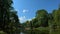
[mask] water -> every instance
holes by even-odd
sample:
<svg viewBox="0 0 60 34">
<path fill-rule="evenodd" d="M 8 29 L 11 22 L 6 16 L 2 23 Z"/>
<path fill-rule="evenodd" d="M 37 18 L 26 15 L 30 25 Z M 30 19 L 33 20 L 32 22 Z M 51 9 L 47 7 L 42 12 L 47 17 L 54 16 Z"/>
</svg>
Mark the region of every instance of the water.
<svg viewBox="0 0 60 34">
<path fill-rule="evenodd" d="M 20 34 L 25 34 L 22 32 L 20 32 Z"/>
<path fill-rule="evenodd" d="M 49 34 L 49 32 L 47 31 L 23 31 L 25 32 L 20 32 L 20 34 Z"/>
</svg>

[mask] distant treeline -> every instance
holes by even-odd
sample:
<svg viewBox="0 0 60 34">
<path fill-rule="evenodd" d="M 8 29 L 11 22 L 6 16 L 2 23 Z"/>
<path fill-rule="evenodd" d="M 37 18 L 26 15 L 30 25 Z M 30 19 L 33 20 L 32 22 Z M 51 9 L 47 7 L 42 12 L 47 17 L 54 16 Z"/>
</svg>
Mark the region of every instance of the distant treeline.
<svg viewBox="0 0 60 34">
<path fill-rule="evenodd" d="M 51 32 L 53 31 L 51 31 L 53 28 L 54 32 L 56 30 L 58 32 L 59 31 L 60 33 L 60 6 L 59 8 L 54 10 L 50 13 L 47 13 L 49 12 L 44 9 L 40 10 L 37 10 L 35 18 L 34 17 L 31 21 L 27 21 L 24 23 L 22 23 L 22 27 L 29 29 L 32 29 L 42 27 L 48 27 Z M 57 34 L 57 33 L 56 33 L 56 34 Z"/>
</svg>

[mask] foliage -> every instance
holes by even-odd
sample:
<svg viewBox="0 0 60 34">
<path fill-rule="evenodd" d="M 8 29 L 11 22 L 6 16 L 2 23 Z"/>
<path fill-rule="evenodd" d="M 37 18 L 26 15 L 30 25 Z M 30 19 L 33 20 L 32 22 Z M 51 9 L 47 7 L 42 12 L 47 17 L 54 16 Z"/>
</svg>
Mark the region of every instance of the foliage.
<svg viewBox="0 0 60 34">
<path fill-rule="evenodd" d="M 8 34 L 13 34 L 15 32 L 19 32 L 17 31 L 18 29 L 20 24 L 19 21 L 16 11 L 13 9 L 12 5 L 13 1 L 11 0 L 0 0 L 0 30 L 1 30 L 7 33 Z"/>
<path fill-rule="evenodd" d="M 42 31 L 42 32 L 48 31 L 49 32 L 49 34 L 59 34 L 60 31 L 60 7 L 57 10 L 53 10 L 52 13 L 49 13 L 46 10 L 42 9 L 42 10 L 37 10 L 35 18 L 30 21 L 29 21 L 30 23 L 27 22 L 27 23 L 25 23 L 26 25 L 30 26 L 29 28 L 31 28 L 32 31 L 38 30 L 37 31 Z M 28 24 L 27 23 L 28 23 Z M 29 25 L 30 24 L 30 25 Z"/>
</svg>

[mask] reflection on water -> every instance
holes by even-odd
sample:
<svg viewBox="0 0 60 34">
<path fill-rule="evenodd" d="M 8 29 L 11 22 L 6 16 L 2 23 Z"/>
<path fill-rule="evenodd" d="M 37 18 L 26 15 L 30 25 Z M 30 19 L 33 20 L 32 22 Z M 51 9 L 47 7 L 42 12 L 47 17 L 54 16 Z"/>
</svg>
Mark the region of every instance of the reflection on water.
<svg viewBox="0 0 60 34">
<path fill-rule="evenodd" d="M 20 34 L 25 34 L 22 32 L 20 32 Z"/>
<path fill-rule="evenodd" d="M 20 34 L 49 34 L 49 32 L 47 31 L 27 31 L 23 32 L 20 32 Z"/>
</svg>

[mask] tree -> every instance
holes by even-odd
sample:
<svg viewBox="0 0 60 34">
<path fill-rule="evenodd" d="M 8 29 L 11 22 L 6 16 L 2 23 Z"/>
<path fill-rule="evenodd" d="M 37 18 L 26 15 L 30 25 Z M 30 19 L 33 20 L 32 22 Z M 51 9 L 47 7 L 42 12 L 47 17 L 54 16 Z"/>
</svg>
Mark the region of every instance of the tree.
<svg viewBox="0 0 60 34">
<path fill-rule="evenodd" d="M 13 32 L 14 28 L 17 33 L 19 31 L 17 30 L 21 30 L 19 28 L 20 24 L 17 14 L 18 13 L 14 10 L 13 9 L 10 13 L 10 20 L 12 22 L 8 25 L 10 25 L 10 28 Z"/>
<path fill-rule="evenodd" d="M 0 30 L 1 30 L 7 33 L 8 34 L 13 34 L 13 30 L 16 31 L 14 29 L 16 28 L 16 30 L 20 27 L 17 27 L 20 25 L 18 17 L 16 13 L 18 13 L 13 9 L 12 5 L 13 1 L 11 0 L 0 0 Z M 13 10 L 13 11 L 12 12 L 12 10 Z"/>
<path fill-rule="evenodd" d="M 44 27 L 48 26 L 48 16 L 47 18 L 48 14 L 47 11 L 43 9 L 42 10 L 38 10 L 36 13 L 36 18 L 39 20 L 37 22 L 39 26 L 43 26 Z"/>
<path fill-rule="evenodd" d="M 30 26 L 35 27 L 35 28 L 40 26 L 38 24 L 37 22 L 39 20 L 37 18 L 33 18 L 30 22 Z"/>
<path fill-rule="evenodd" d="M 58 10 L 54 10 L 53 13 L 53 17 L 54 23 L 53 27 L 56 28 L 58 28 L 60 25 L 60 6 Z M 55 25 L 55 26 L 54 27 L 54 25 Z"/>
<path fill-rule="evenodd" d="M 8 8 L 11 8 L 12 0 L 0 0 L 0 27 L 1 29 L 0 30 L 7 31 L 4 29 L 8 28 L 8 24 L 10 23 L 9 16 L 10 9 Z"/>
</svg>

